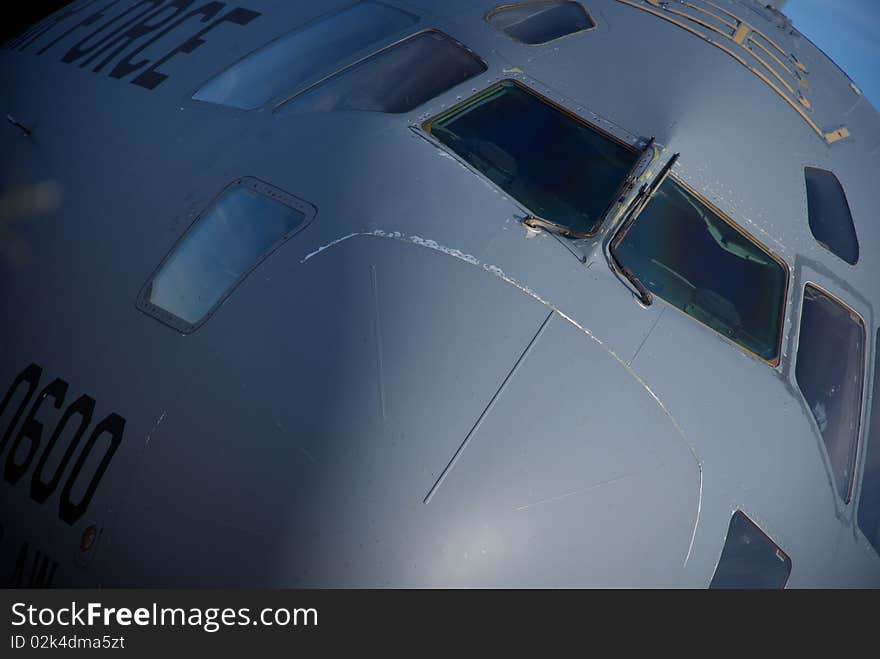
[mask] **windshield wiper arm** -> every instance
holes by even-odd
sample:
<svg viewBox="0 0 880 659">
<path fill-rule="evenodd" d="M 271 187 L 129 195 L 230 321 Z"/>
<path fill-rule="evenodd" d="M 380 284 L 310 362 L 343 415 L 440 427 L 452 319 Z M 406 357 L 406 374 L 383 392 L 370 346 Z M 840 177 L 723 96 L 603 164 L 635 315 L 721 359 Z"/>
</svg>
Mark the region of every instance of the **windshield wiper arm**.
<svg viewBox="0 0 880 659">
<path fill-rule="evenodd" d="M 645 145 L 641 153 L 621 183 L 617 192 L 601 215 L 601 219 L 600 226 L 606 224 L 610 218 L 614 217 L 618 208 L 623 205 L 630 192 L 634 187 L 639 177 L 652 162 L 654 155 L 655 138 L 651 137 Z"/>
<path fill-rule="evenodd" d="M 668 176 L 678 159 L 680 154 L 676 152 L 669 160 L 654 180 L 643 185 L 630 207 L 619 232 L 622 236 L 631 226 L 635 220 Z"/>
<path fill-rule="evenodd" d="M 651 137 L 643 148 L 642 153 L 633 165 L 631 170 L 628 173 L 624 181 L 624 186 L 620 198 L 620 202 L 624 199 L 626 195 L 634 186 L 638 178 L 640 172 L 650 163 L 653 158 L 653 151 L 655 142 L 655 138 Z"/>
<path fill-rule="evenodd" d="M 620 228 L 609 246 L 609 251 L 615 263 L 621 272 L 637 290 L 644 305 L 649 306 L 653 303 L 653 297 L 651 293 L 638 278 L 616 255 L 617 248 L 639 215 L 667 177 L 681 154 L 676 153 L 669 160 L 654 180 L 643 185 L 631 205 Z"/>
<path fill-rule="evenodd" d="M 523 224 L 533 229 L 544 229 L 563 236 L 575 238 L 584 237 L 583 235 L 560 223 L 533 215 L 529 214 L 522 221 Z"/>
</svg>

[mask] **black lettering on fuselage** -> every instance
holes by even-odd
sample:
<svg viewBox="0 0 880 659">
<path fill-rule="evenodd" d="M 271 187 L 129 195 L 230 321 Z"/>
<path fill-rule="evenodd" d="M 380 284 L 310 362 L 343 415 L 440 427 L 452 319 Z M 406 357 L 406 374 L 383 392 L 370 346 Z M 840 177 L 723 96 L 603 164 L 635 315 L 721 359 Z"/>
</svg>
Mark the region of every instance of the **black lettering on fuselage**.
<svg viewBox="0 0 880 659">
<path fill-rule="evenodd" d="M 69 387 L 68 383 L 60 378 L 54 380 L 43 389 L 32 403 L 43 369 L 35 364 L 31 364 L 16 376 L 0 403 L 0 419 L 4 419 L 7 409 L 14 409 L 0 441 L 0 458 L 6 449 L 5 464 L 2 470 L 3 480 L 14 486 L 23 481 L 29 485 L 30 498 L 41 505 L 51 498 L 66 475 L 66 479 L 57 500 L 58 517 L 71 526 L 85 514 L 114 456 L 122 442 L 126 420 L 117 414 L 110 413 L 96 424 L 74 462 L 73 458 L 92 420 L 96 401 L 88 395 L 82 395 L 67 406 L 44 445 L 46 427 L 38 416 L 47 400 L 57 411 L 63 407 Z M 74 433 L 63 447 L 62 455 L 50 477 L 45 471 L 51 455 L 56 455 L 62 451 L 59 440 L 69 424 L 72 428 L 75 416 L 79 418 Z M 85 464 L 98 461 L 93 473 L 82 474 Z M 19 422 L 28 405 L 32 405 L 20 427 Z M 73 491 L 82 491 L 78 501 L 73 501 Z M 21 402 L 15 407 L 11 402 L 21 396 Z M 99 447 L 97 441 L 106 438 Z M 68 471 L 68 466 L 73 460 L 73 467 Z"/>
<path fill-rule="evenodd" d="M 209 21 L 213 14 L 206 17 L 198 11 L 191 12 L 182 17 L 177 18 L 182 14 L 193 4 L 194 0 L 173 0 L 165 9 L 174 8 L 176 12 L 166 19 L 173 22 L 135 49 L 126 54 L 111 71 L 109 75 L 115 78 L 123 78 L 146 65 L 151 60 L 144 58 L 134 63 L 133 58 L 138 55 L 144 50 L 170 32 L 194 16 L 201 15 L 201 22 Z"/>
<path fill-rule="evenodd" d="M 40 45 L 35 54 L 42 55 L 58 44 L 68 41 L 68 37 L 86 28 L 92 28 L 90 32 L 68 47 L 59 61 L 99 73 L 116 60 L 115 64 L 109 71 L 110 77 L 121 79 L 141 71 L 131 82 L 146 89 L 153 90 L 170 77 L 180 55 L 190 54 L 206 43 L 206 35 L 225 23 L 244 26 L 260 16 L 259 12 L 240 7 L 227 8 L 228 2 L 212 0 L 193 8 L 194 0 L 139 0 L 120 6 L 121 0 L 110 0 L 91 14 L 76 22 L 46 44 L 39 43 L 59 26 L 64 26 L 84 10 L 96 4 L 98 0 L 88 0 L 55 13 L 7 43 L 5 47 L 21 52 Z M 153 61 L 147 58 L 135 59 L 147 48 L 167 35 L 181 33 L 181 41 L 167 52 Z M 197 19 L 195 25 L 209 23 L 192 34 L 192 19 Z M 174 58 L 170 70 L 165 66 Z"/>
<path fill-rule="evenodd" d="M 42 374 L 42 368 L 35 364 L 31 364 L 16 377 L 0 403 L 0 418 L 2 416 L 11 402 L 13 397 L 23 384 L 27 383 L 27 388 L 24 398 L 19 405 L 0 441 L 0 455 L 3 452 L 19 420 L 30 401 L 38 385 L 39 380 Z"/>
<path fill-rule="evenodd" d="M 134 43 L 150 33 L 164 26 L 178 15 L 179 9 L 173 3 L 159 7 L 147 15 L 123 32 L 117 35 L 100 49 L 88 58 L 85 62 L 89 62 L 108 51 L 111 51 L 91 70 L 96 73 L 101 71 L 105 66 Z"/>
<path fill-rule="evenodd" d="M 182 44 L 168 53 L 131 82 L 140 86 L 153 89 L 167 78 L 168 74 L 157 71 L 159 67 L 179 53 L 191 53 L 205 43 L 203 36 L 223 23 L 228 22 L 240 25 L 245 25 L 261 14 L 247 9 L 237 8 L 230 11 L 213 22 Z M 222 7 L 222 3 L 216 3 Z"/>
<path fill-rule="evenodd" d="M 63 404 L 69 384 L 60 379 L 56 379 L 42 391 L 28 414 L 8 452 L 4 472 L 5 480 L 12 484 L 16 484 L 30 466 L 42 441 L 43 425 L 36 417 L 43 403 L 48 399 L 52 399 L 52 405 L 59 410 Z M 26 446 L 26 452 L 21 463 L 16 463 L 16 458 L 20 452 L 19 448 Z"/>
<path fill-rule="evenodd" d="M 29 544 L 24 542 L 17 556 L 14 568 L 6 585 L 11 588 L 49 588 L 53 581 L 58 566 L 57 562 L 51 560 L 49 556 L 43 554 L 39 551 L 35 551 L 29 572 L 27 568 L 28 559 L 30 555 Z"/>
<path fill-rule="evenodd" d="M 139 0 L 137 3 L 125 9 L 110 20 L 100 26 L 73 46 L 60 60 L 65 63 L 73 63 L 99 48 L 102 44 L 119 32 L 123 31 L 139 20 L 149 12 L 155 10 L 156 6 L 161 4 L 162 0 Z M 144 8 L 144 4 L 148 6 L 142 13 L 136 15 L 127 22 L 109 33 L 105 32 L 137 9 Z M 79 63 L 79 67 L 84 67 L 91 60 L 87 59 Z M 90 44 L 95 38 L 103 34 L 96 42 Z"/>
</svg>

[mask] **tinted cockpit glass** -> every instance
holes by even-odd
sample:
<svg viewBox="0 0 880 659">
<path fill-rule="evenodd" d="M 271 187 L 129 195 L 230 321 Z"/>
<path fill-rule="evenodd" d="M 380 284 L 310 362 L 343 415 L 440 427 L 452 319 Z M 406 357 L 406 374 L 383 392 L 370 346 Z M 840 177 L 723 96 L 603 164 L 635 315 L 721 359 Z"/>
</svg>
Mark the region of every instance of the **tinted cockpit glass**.
<svg viewBox="0 0 880 659">
<path fill-rule="evenodd" d="M 816 168 L 806 167 L 805 175 L 808 205 L 809 224 L 814 237 L 824 247 L 848 263 L 855 264 L 859 257 L 859 245 L 847 199 L 840 182 L 832 172 Z"/>
<path fill-rule="evenodd" d="M 255 109 L 284 94 L 288 94 L 327 68 L 352 56 L 360 50 L 417 23 L 418 17 L 378 2 L 364 1 L 335 14 L 327 16 L 276 40 L 248 56 L 205 84 L 193 97 L 197 100 L 244 109 Z"/>
<path fill-rule="evenodd" d="M 517 41 L 532 45 L 543 44 L 564 36 L 593 28 L 596 24 L 580 3 L 572 1 L 551 1 L 526 2 L 505 6 L 492 11 L 488 14 L 486 20 L 496 28 L 504 32 Z"/>
<path fill-rule="evenodd" d="M 772 362 L 778 359 L 782 317 L 787 285 L 787 269 L 781 262 L 722 218 L 691 192 L 672 178 L 667 178 L 615 249 L 615 257 L 635 274 L 644 286 L 661 298 L 767 361 Z"/>
<path fill-rule="evenodd" d="M 225 190 L 215 201 L 190 227 L 157 271 L 143 293 L 142 306 L 165 322 L 184 330 L 191 329 L 198 324 L 210 313 L 250 270 L 278 245 L 307 223 L 314 214 L 313 207 L 255 179 L 243 179 Z"/>
<path fill-rule="evenodd" d="M 824 440 L 838 493 L 846 503 L 850 500 L 855 455 L 860 422 L 865 336 L 865 327 L 861 318 L 825 292 L 808 284 L 805 288 L 797 354 L 796 379 Z"/>
<path fill-rule="evenodd" d="M 781 589 L 786 585 L 791 569 L 791 559 L 741 511 L 736 511 L 731 519 L 724 548 L 709 588 L 718 589 Z"/>
<path fill-rule="evenodd" d="M 858 525 L 875 550 L 880 555 L 880 330 L 876 340 L 872 408 L 871 412 L 870 431 L 868 436 L 865 461 L 859 502 L 858 517 Z"/>
<path fill-rule="evenodd" d="M 461 44 L 437 30 L 429 30 L 415 35 L 381 51 L 341 71 L 280 105 L 275 110 L 280 113 L 299 112 L 324 112 L 350 110 L 395 113 L 407 112 L 472 77 L 484 72 L 487 67 L 476 55 Z"/>
<path fill-rule="evenodd" d="M 538 216 L 566 227 L 576 234 L 589 235 L 597 230 L 603 214 L 639 157 L 638 152 L 623 145 L 512 81 L 503 81 L 426 123 L 425 128 L 437 139 Z"/>
</svg>

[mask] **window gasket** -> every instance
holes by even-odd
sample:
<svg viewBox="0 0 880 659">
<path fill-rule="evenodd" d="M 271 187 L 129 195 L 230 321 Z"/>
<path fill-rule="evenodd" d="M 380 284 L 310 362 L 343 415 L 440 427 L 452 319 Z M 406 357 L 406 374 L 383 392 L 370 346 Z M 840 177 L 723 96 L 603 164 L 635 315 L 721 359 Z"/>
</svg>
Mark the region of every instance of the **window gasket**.
<svg viewBox="0 0 880 659">
<path fill-rule="evenodd" d="M 370 60 L 380 56 L 406 42 L 417 38 L 424 34 L 437 33 L 456 45 L 473 57 L 482 66 L 483 70 L 475 75 L 472 79 L 484 74 L 489 70 L 489 65 L 477 52 L 446 32 L 435 27 L 426 27 L 403 37 L 376 50 L 340 68 L 299 90 L 271 104 L 271 114 L 276 113 L 284 106 L 292 102 L 297 98 L 319 87 L 330 80 L 343 75 Z M 427 101 L 409 111 L 400 114 L 407 114 L 418 111 Z M 441 93 L 449 93 L 453 87 Z"/>
<path fill-rule="evenodd" d="M 793 561 L 790 554 L 781 547 L 760 524 L 756 522 L 752 515 L 748 514 L 741 508 L 736 508 L 731 514 L 728 523 L 727 532 L 725 535 L 725 541 L 722 546 L 721 554 L 719 554 L 718 560 L 713 571 L 712 579 L 710 581 L 710 586 L 715 577 L 727 544 L 731 524 L 737 513 L 743 516 L 748 523 L 760 532 L 763 537 L 785 557 L 785 563 L 788 569 L 785 580 L 780 587 L 781 590 L 786 588 L 789 581 L 793 567 Z"/>
<path fill-rule="evenodd" d="M 194 98 L 197 93 L 211 82 L 264 49 L 296 33 L 309 29 L 321 21 L 330 19 L 354 7 L 361 0 L 356 0 L 353 4 L 318 16 L 304 24 L 280 35 L 246 53 L 221 71 L 207 78 L 190 92 L 182 101 L 199 107 L 210 108 L 219 112 L 242 113 L 253 113 L 267 110 L 271 113 L 288 98 L 292 98 L 341 71 L 374 54 L 378 50 L 373 50 L 378 45 L 401 34 L 400 40 L 407 38 L 406 32 L 417 27 L 424 22 L 424 17 L 416 14 L 412 9 L 397 6 L 384 0 L 369 0 L 374 4 L 383 5 L 412 16 L 416 19 L 412 25 L 391 34 L 374 43 L 348 55 L 331 66 L 322 68 L 321 72 L 328 72 L 313 84 L 305 80 L 305 86 L 302 84 L 270 98 L 257 107 L 248 109 L 206 101 Z M 352 57 L 369 50 L 355 61 L 350 61 Z M 380 46 L 378 51 L 388 46 Z"/>
<path fill-rule="evenodd" d="M 865 387 L 870 381 L 870 389 L 866 389 L 863 393 L 870 393 L 871 403 L 865 405 L 865 441 L 861 449 L 863 454 L 858 456 L 858 446 L 856 455 L 858 472 L 858 491 L 854 485 L 853 493 L 855 522 L 854 527 L 868 546 L 880 557 L 880 544 L 875 544 L 868 536 L 866 530 L 862 528 L 860 518 L 862 499 L 869 456 L 873 447 L 871 440 L 875 421 L 878 425 L 877 427 L 880 431 L 880 414 L 874 419 L 874 412 L 880 410 L 880 404 L 874 401 L 880 401 L 877 397 L 880 393 L 880 368 L 880 328 L 878 328 L 874 340 L 873 346 L 874 351 L 873 358 L 869 357 L 866 343 L 866 365 L 874 364 L 869 379 L 867 372 L 865 376 Z M 875 450 L 880 451 L 880 442 L 878 442 Z"/>
<path fill-rule="evenodd" d="M 209 201 L 175 241 L 139 291 L 135 305 L 137 309 L 166 325 L 186 335 L 193 333 L 203 326 L 249 276 L 255 270 L 288 240 L 301 232 L 309 226 L 317 214 L 317 208 L 312 204 L 260 179 L 250 176 L 242 176 L 229 183 Z M 153 283 L 158 275 L 177 252 L 190 233 L 224 195 L 237 187 L 244 187 L 303 214 L 305 218 L 294 229 L 284 234 L 259 256 L 224 292 L 218 299 L 197 322 L 191 323 L 149 301 Z"/>
<path fill-rule="evenodd" d="M 842 182 L 835 172 L 824 166 L 807 164 L 803 166 L 804 182 L 804 203 L 807 209 L 807 223 L 814 242 L 822 249 L 830 253 L 851 267 L 855 267 L 859 262 L 862 256 L 860 242 L 848 196 Z M 855 243 L 855 260 L 851 261 L 829 245 L 819 240 L 813 228 L 814 214 L 810 212 L 809 170 L 820 173 L 831 178 L 839 189 L 844 203 L 842 208 L 845 212 L 852 238 Z"/>
<path fill-rule="evenodd" d="M 855 444 L 853 451 L 850 480 L 846 499 L 842 502 L 845 507 L 852 506 L 856 498 L 854 495 L 859 456 L 862 444 L 861 438 L 863 427 L 862 418 L 865 410 L 866 362 L 868 358 L 867 341 L 867 325 L 864 317 L 852 306 L 820 284 L 806 278 L 803 285 L 798 320 L 797 346 L 795 348 L 795 366 L 792 370 L 792 374 L 795 379 L 794 383 L 804 403 L 809 410 L 810 406 L 803 392 L 798 384 L 795 371 L 799 354 L 801 335 L 801 321 L 803 314 L 804 303 L 807 286 L 811 287 L 830 298 L 848 312 L 858 318 L 862 332 L 863 346 L 860 374 L 859 401 L 859 410 L 857 416 L 857 427 L 855 433 Z M 820 442 L 832 481 L 832 485 L 837 485 L 829 453 L 822 433 L 812 412 L 808 416 L 821 441 Z M 836 501 L 840 499 L 836 490 L 833 493 Z"/>
<path fill-rule="evenodd" d="M 464 165 L 467 169 L 512 200 L 526 215 L 523 219 L 535 218 L 545 219 L 536 214 L 525 204 L 503 189 L 432 134 L 431 124 L 458 111 L 464 106 L 485 95 L 489 95 L 505 83 L 512 83 L 541 102 L 561 112 L 573 120 L 616 143 L 641 158 L 644 150 L 614 134 L 539 92 L 532 87 L 514 78 L 503 78 L 449 108 L 429 117 L 418 126 L 418 130 L 436 147 L 451 155 L 456 161 Z M 561 237 L 576 241 L 592 239 L 601 234 L 608 218 L 608 213 L 626 190 L 628 179 L 624 178 L 616 189 L 610 203 L 604 210 L 594 231 L 589 233 L 581 232 L 572 232 L 567 235 L 555 233 Z M 653 160 L 648 160 L 644 168 L 648 168 Z"/>
<path fill-rule="evenodd" d="M 579 34 L 590 32 L 598 28 L 599 24 L 592 12 L 583 3 L 576 0 L 563 0 L 568 3 L 579 5 L 592 23 L 592 27 L 565 34 L 545 42 L 535 43 L 530 43 L 521 41 L 515 38 L 505 31 L 497 29 L 491 24 L 490 19 L 494 16 L 507 10 L 519 7 L 537 6 L 547 4 L 563 4 L 558 0 L 529 0 L 524 2 L 514 2 L 505 4 L 494 8 L 488 11 L 484 16 L 484 21 L 491 27 L 497 31 L 501 32 L 509 39 L 515 43 L 531 48 L 540 48 Z"/>
<path fill-rule="evenodd" d="M 681 177 L 670 171 L 667 176 L 667 180 L 671 180 L 704 204 L 725 223 L 783 267 L 785 275 L 785 283 L 779 315 L 779 329 L 776 345 L 776 357 L 770 361 L 752 350 L 728 337 L 670 303 L 657 293 L 651 295 L 662 300 L 668 306 L 703 326 L 733 345 L 766 364 L 775 369 L 781 366 L 782 349 L 791 276 L 791 270 L 786 260 L 759 240 L 694 188 L 683 181 Z M 617 259 L 612 250 L 612 245 L 620 244 L 628 231 L 639 221 L 638 214 L 630 223 L 623 222 L 612 232 L 608 242 L 608 262 L 613 271 L 621 277 L 626 277 L 616 263 Z M 645 207 L 651 203 L 649 199 Z"/>
</svg>

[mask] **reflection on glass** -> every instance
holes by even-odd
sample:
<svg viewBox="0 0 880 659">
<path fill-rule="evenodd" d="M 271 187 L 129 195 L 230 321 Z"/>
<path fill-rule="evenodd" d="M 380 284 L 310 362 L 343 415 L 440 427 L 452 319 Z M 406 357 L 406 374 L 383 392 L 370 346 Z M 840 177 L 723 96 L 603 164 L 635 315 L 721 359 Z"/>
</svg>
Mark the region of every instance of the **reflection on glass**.
<svg viewBox="0 0 880 659">
<path fill-rule="evenodd" d="M 880 330 L 878 330 L 875 352 L 875 357 L 873 390 L 873 402 L 871 412 L 870 431 L 868 436 L 865 461 L 858 512 L 858 525 L 875 550 L 880 555 Z"/>
<path fill-rule="evenodd" d="M 615 256 L 634 273 L 644 286 L 661 298 L 767 361 L 773 361 L 778 357 L 782 314 L 787 283 L 786 267 L 724 220 L 693 194 L 673 179 L 667 178 L 616 248 Z"/>
<path fill-rule="evenodd" d="M 324 17 L 301 29 L 279 38 L 248 56 L 205 84 L 193 97 L 197 100 L 244 109 L 256 109 L 274 98 L 290 93 L 319 73 L 353 55 L 360 50 L 417 23 L 417 17 L 389 6 L 375 2 L 364 1 L 333 15 Z"/>
<path fill-rule="evenodd" d="M 434 97 L 486 70 L 486 65 L 470 51 L 441 32 L 431 30 L 420 33 L 343 70 L 279 106 L 276 111 L 286 113 L 295 111 L 310 112 L 352 110 L 392 113 L 408 112 Z"/>
<path fill-rule="evenodd" d="M 821 245 L 848 263 L 855 264 L 859 257 L 859 247 L 854 225 L 844 190 L 835 175 L 830 171 L 807 167 L 805 173 L 808 204 L 809 225 L 814 236 Z"/>
<path fill-rule="evenodd" d="M 504 32 L 517 41 L 532 45 L 539 45 L 567 35 L 595 27 L 595 23 L 580 3 L 571 1 L 551 1 L 544 2 L 527 2 L 496 9 L 488 14 L 487 21 L 496 28 Z"/>
<path fill-rule="evenodd" d="M 244 186 L 238 185 L 227 189 L 205 213 L 196 220 L 153 279 L 147 297 L 149 303 L 167 311 L 188 324 L 197 324 L 226 295 L 228 291 L 278 243 L 306 221 L 305 214 Z"/>
<path fill-rule="evenodd" d="M 576 235 L 589 235 L 596 231 L 604 213 L 631 169 L 639 158 L 639 154 L 597 131 L 512 81 L 503 81 L 427 123 L 426 128 L 436 138 L 538 216 L 567 227 Z"/>
<path fill-rule="evenodd" d="M 741 511 L 736 511 L 731 519 L 726 540 L 720 560 L 710 585 L 713 589 L 783 589 L 791 572 L 791 559 Z"/>
<path fill-rule="evenodd" d="M 797 355 L 796 376 L 798 385 L 816 421 L 825 443 L 838 493 L 846 503 L 850 500 L 855 454 L 860 421 L 865 337 L 865 328 L 862 319 L 826 293 L 808 284 L 805 288 Z"/>
</svg>

